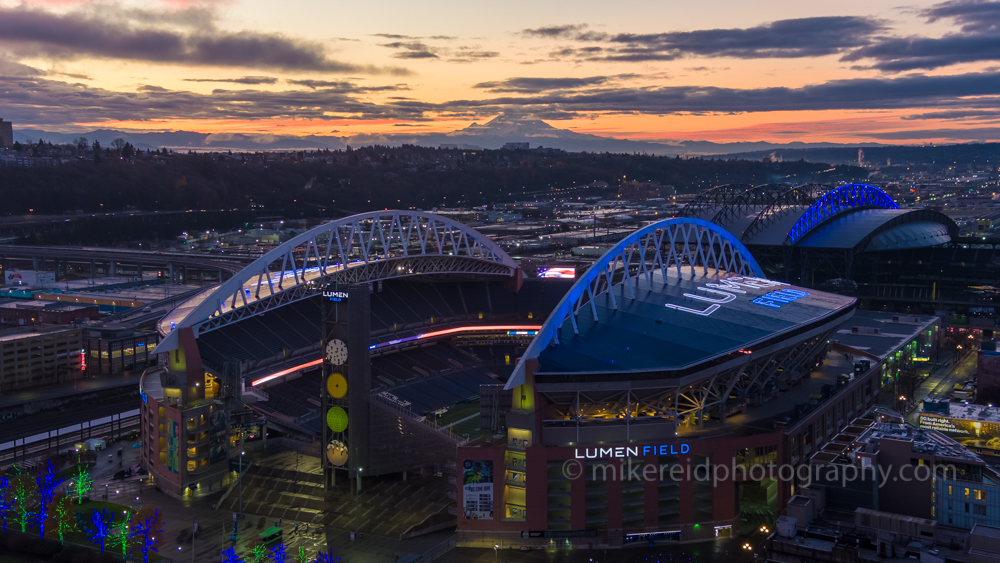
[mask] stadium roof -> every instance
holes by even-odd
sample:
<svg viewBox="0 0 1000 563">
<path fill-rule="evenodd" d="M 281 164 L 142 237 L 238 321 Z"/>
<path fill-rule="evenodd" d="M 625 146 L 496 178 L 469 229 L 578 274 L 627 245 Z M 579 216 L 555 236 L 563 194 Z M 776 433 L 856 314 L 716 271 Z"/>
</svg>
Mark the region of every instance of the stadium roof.
<svg viewBox="0 0 1000 563">
<path fill-rule="evenodd" d="M 900 209 L 890 196 L 876 187 L 865 184 L 850 184 L 837 187 L 816 185 L 798 186 L 768 184 L 763 186 L 727 185 L 705 191 L 683 210 L 685 216 L 698 218 L 718 224 L 749 246 L 796 246 L 807 248 L 851 249 L 857 252 L 903 249 L 937 245 L 948 242 L 959 233 L 955 222 L 943 214 L 925 209 Z"/>
<path fill-rule="evenodd" d="M 660 373 L 669 378 L 685 377 L 710 368 L 714 362 L 730 362 L 747 353 L 777 345 L 786 340 L 783 335 L 806 337 L 831 328 L 853 312 L 854 298 L 805 290 L 767 279 L 745 246 L 722 227 L 696 218 L 674 218 L 648 225 L 625 238 L 601 257 L 581 276 L 542 326 L 505 386 L 511 388 L 526 382 L 526 361 L 537 361 L 534 374 L 593 375 L 602 379 L 613 373 L 632 374 L 624 379 L 651 379 L 641 374 Z"/>
<path fill-rule="evenodd" d="M 744 284 L 746 278 L 711 269 L 707 274 L 682 279 L 673 271 L 668 271 L 666 281 L 660 271 L 655 273 L 650 291 L 640 291 L 636 299 L 627 299 L 625 284 L 612 288 L 619 306 L 616 310 L 611 307 L 612 296 L 605 292 L 594 300 L 600 322 L 595 322 L 590 308 L 584 306 L 577 320 L 578 334 L 565 321 L 559 345 L 546 347 L 539 356 L 537 373 L 664 371 L 680 370 L 766 342 L 778 335 L 804 328 L 851 309 L 855 299 L 848 297 L 803 289 L 776 282 L 751 283 L 747 285 L 731 285 L 735 298 L 706 315 L 710 304 L 687 296 L 692 295 L 728 299 L 718 294 L 703 293 L 708 283 L 720 288 L 726 279 Z M 778 298 L 795 298 L 788 302 L 766 298 L 780 291 Z M 685 309 L 669 308 L 669 303 Z"/>
<path fill-rule="evenodd" d="M 814 229 L 796 244 L 800 246 L 810 248 L 854 249 L 858 251 L 891 250 L 935 245 L 950 241 L 948 224 L 951 220 L 939 212 L 923 209 L 862 209 L 846 214 L 840 215 L 830 220 L 819 228 Z"/>
<path fill-rule="evenodd" d="M 158 348 L 163 353 L 178 347 L 177 328 L 193 328 L 198 335 L 287 304 L 311 297 L 327 283 L 333 282 L 354 284 L 394 278 L 430 274 L 464 274 L 508 277 L 514 275 L 518 265 L 495 242 L 470 227 L 442 216 L 420 211 L 385 210 L 345 217 L 316 227 L 293 237 L 249 264 L 228 280 L 196 295 L 171 311 L 159 321 L 157 328 L 163 337 Z"/>
</svg>

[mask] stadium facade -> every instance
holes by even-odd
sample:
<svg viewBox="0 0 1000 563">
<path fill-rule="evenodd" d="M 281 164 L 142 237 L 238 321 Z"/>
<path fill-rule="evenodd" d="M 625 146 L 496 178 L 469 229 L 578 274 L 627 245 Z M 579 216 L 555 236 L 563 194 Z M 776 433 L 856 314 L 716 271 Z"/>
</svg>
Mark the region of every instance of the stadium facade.
<svg viewBox="0 0 1000 563">
<path fill-rule="evenodd" d="M 776 513 L 791 495 L 791 483 L 762 472 L 768 467 L 802 464 L 821 441 L 876 404 L 879 372 L 868 365 L 846 378 L 811 372 L 826 354 L 828 338 L 854 313 L 855 298 L 811 290 L 768 279 L 746 247 L 727 230 L 697 218 L 676 218 L 652 224 L 633 233 L 605 254 L 574 285 L 549 316 L 506 384 L 513 393 L 513 410 L 507 415 L 508 443 L 498 447 L 459 447 L 457 465 L 466 471 L 458 486 L 460 544 L 571 544 L 613 546 L 634 541 L 698 541 L 729 533 L 742 512 L 755 508 Z M 810 409 L 791 418 L 785 414 L 792 405 L 804 402 Z M 727 468 L 720 480 L 718 472 L 698 468 Z"/>
</svg>

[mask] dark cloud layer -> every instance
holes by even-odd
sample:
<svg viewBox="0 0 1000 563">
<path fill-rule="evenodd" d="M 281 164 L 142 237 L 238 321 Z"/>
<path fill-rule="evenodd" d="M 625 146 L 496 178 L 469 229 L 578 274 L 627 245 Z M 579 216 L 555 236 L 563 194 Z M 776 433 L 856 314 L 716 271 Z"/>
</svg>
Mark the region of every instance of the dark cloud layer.
<svg viewBox="0 0 1000 563">
<path fill-rule="evenodd" d="M 966 33 L 973 33 L 996 32 L 1000 27 L 1000 3 L 994 1 L 972 0 L 953 0 L 938 4 L 920 13 L 932 23 L 941 20 L 950 20 L 962 26 L 961 30 Z"/>
<path fill-rule="evenodd" d="M 4 118 L 24 123 L 45 124 L 92 123 L 111 120 L 198 119 L 238 120 L 277 119 L 354 119 L 358 120 L 381 119 L 419 120 L 435 106 L 405 98 L 378 103 L 360 98 L 361 91 L 338 91 L 330 89 L 316 89 L 275 92 L 250 89 L 217 89 L 208 94 L 168 89 L 152 85 L 142 86 L 135 92 L 117 92 L 76 83 L 70 83 L 31 76 L 0 76 L 0 107 L 4 108 Z"/>
<path fill-rule="evenodd" d="M 961 33 L 950 33 L 938 38 L 920 36 L 900 37 L 887 37 L 846 54 L 842 59 L 847 62 L 871 61 L 869 67 L 885 72 L 895 73 L 920 69 L 934 69 L 964 63 L 1000 60 L 1000 2 L 975 0 L 954 0 L 935 5 L 919 13 L 931 23 L 943 20 L 950 21 L 960 26 Z"/>
<path fill-rule="evenodd" d="M 4 108 L 6 119 L 39 125 L 112 120 L 195 119 L 277 119 L 356 120 L 389 119 L 414 122 L 441 116 L 454 117 L 484 116 L 505 111 L 529 112 L 546 119 L 562 119 L 602 113 L 646 114 L 763 112 L 778 111 L 896 109 L 917 108 L 942 111 L 977 108 L 987 111 L 1000 107 L 1000 73 L 979 73 L 950 76 L 913 76 L 898 78 L 842 80 L 796 88 L 743 89 L 684 86 L 649 88 L 612 87 L 598 77 L 581 91 L 561 89 L 556 83 L 532 83 L 513 78 L 507 85 L 520 87 L 523 94 L 533 87 L 537 93 L 513 96 L 505 95 L 479 100 L 457 100 L 441 103 L 430 103 L 396 95 L 377 102 L 367 99 L 371 89 L 348 83 L 314 84 L 308 89 L 277 92 L 249 89 L 218 89 L 208 94 L 172 90 L 147 85 L 134 92 L 116 92 L 22 73 L 0 77 L 0 107 Z M 405 85 L 374 88 L 405 89 Z M 294 83 L 309 87 L 305 80 Z"/>
<path fill-rule="evenodd" d="M 748 112 L 832 110 L 901 109 L 920 107 L 1000 107 L 1000 73 L 973 73 L 952 76 L 910 76 L 893 79 L 879 78 L 839 80 L 797 88 L 777 87 L 754 89 L 743 89 L 691 86 L 632 88 L 594 88 L 581 92 L 555 92 L 526 96 L 457 101 L 446 104 L 450 110 L 488 108 L 492 111 L 501 111 L 509 106 L 534 112 L 536 108 L 553 109 L 580 114 L 595 112 L 620 112 L 646 114 L 729 112 Z"/>
<path fill-rule="evenodd" d="M 634 61 L 674 60 L 684 57 L 787 58 L 813 57 L 840 53 L 869 44 L 874 36 L 885 29 L 884 22 L 870 18 L 843 16 L 781 20 L 749 28 L 717 29 L 649 34 L 618 33 L 612 34 L 588 30 L 586 25 L 565 25 L 522 30 L 522 36 L 552 39 L 569 39 L 577 41 L 603 43 L 601 47 L 568 48 L 552 53 L 556 57 L 571 57 L 589 60 Z"/>
<path fill-rule="evenodd" d="M 194 22 L 182 19 L 183 11 L 167 17 L 154 12 L 92 8 L 60 14 L 23 7 L 0 7 L 0 44 L 17 53 L 61 59 L 95 57 L 190 65 L 309 71 L 408 74 L 403 68 L 383 68 L 330 59 L 321 45 L 276 34 L 249 32 L 230 32 L 214 28 L 211 20 Z"/>
</svg>

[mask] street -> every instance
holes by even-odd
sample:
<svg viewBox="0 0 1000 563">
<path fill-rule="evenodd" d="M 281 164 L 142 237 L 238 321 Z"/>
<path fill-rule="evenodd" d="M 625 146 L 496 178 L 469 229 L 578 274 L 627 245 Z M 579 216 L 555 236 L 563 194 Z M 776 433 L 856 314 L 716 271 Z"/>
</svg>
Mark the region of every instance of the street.
<svg viewBox="0 0 1000 563">
<path fill-rule="evenodd" d="M 947 399 L 953 391 L 955 385 L 961 383 L 975 375 L 978 357 L 975 350 L 969 350 L 966 355 L 950 366 L 936 368 L 917 385 L 912 401 L 910 410 L 906 413 L 906 419 L 913 424 L 918 424 L 919 415 L 924 398 L 939 399 Z"/>
</svg>

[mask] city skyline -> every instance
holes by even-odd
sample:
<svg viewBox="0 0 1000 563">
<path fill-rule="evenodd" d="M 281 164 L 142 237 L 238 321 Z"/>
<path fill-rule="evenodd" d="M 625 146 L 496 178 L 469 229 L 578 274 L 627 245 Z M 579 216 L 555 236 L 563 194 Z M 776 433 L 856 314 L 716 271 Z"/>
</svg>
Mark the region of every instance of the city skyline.
<svg viewBox="0 0 1000 563">
<path fill-rule="evenodd" d="M 336 6 L 302 0 L 278 5 L 255 0 L 216 2 L 165 1 L 156 3 L 54 1 L 25 4 L 0 1 L 0 70 L 7 87 L 0 89 L 2 117 L 17 127 L 69 132 L 107 128 L 142 131 L 186 130 L 217 134 L 339 136 L 361 143 L 458 130 L 504 113 L 529 115 L 574 132 L 653 142 L 684 140 L 865 143 L 930 143 L 999 140 L 1000 44 L 1000 3 L 975 1 L 921 2 L 906 6 L 777 2 L 762 7 L 721 0 L 697 7 L 632 0 L 613 10 L 595 2 L 540 4 L 517 1 L 474 8 L 440 0 L 414 4 L 386 1 Z"/>
</svg>

